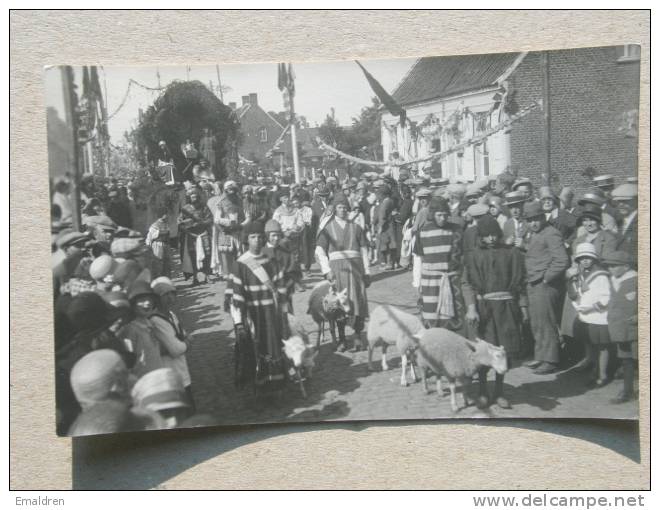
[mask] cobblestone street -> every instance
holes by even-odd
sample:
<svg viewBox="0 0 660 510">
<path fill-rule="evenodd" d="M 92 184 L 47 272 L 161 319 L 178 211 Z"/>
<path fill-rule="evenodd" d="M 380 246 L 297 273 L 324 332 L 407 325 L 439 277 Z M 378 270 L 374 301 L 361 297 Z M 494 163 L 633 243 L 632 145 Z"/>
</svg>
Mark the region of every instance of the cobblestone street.
<svg viewBox="0 0 660 510">
<path fill-rule="evenodd" d="M 380 370 L 380 348 L 374 351 L 374 373 L 367 370 L 367 351 L 354 354 L 333 352 L 329 342 L 322 345 L 312 379 L 306 382 L 308 395 L 305 399 L 296 385 L 290 382 L 279 399 L 274 396 L 255 399 L 250 390 L 236 390 L 233 384 L 232 324 L 229 315 L 221 311 L 225 283 L 215 282 L 193 288 L 179 278 L 179 305 L 183 322 L 192 335 L 192 345 L 187 354 L 192 380 L 192 386 L 198 412 L 212 415 L 222 424 L 261 423 L 288 421 L 355 420 L 511 417 L 560 418 L 596 417 L 631 419 L 637 417 L 638 410 L 636 401 L 614 406 L 608 402 L 621 391 L 622 381 L 616 378 L 609 386 L 590 390 L 586 386 L 587 375 L 570 370 L 543 376 L 533 374 L 529 369 L 519 366 L 512 368 L 506 375 L 506 392 L 514 408 L 506 410 L 493 407 L 485 411 L 472 407 L 460 409 L 457 414 L 451 411 L 447 383 L 444 396 L 437 395 L 433 378 L 429 383 L 430 393 L 424 394 L 421 383 L 410 382 L 408 387 L 399 386 L 400 359 L 395 347 L 388 349 L 389 371 Z M 410 284 L 410 272 L 375 272 L 368 294 L 371 310 L 380 304 L 390 304 L 415 314 L 416 293 Z M 309 291 L 321 276 L 313 272 L 312 277 L 304 282 L 309 290 L 294 295 L 294 309 L 310 336 L 315 342 L 317 328 L 310 316 L 306 314 Z M 462 405 L 462 397 L 457 395 L 458 404 Z"/>
</svg>

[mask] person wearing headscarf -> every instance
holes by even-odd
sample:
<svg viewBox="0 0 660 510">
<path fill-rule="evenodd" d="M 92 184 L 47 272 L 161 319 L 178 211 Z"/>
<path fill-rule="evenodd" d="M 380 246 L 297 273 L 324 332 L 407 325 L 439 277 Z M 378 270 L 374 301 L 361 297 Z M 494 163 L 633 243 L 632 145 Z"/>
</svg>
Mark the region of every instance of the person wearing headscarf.
<svg viewBox="0 0 660 510">
<path fill-rule="evenodd" d="M 238 185 L 233 181 L 229 180 L 224 183 L 224 192 L 213 213 L 214 235 L 215 243 L 221 259 L 220 276 L 225 279 L 230 277 L 233 263 L 242 250 L 241 237 L 241 232 L 242 228 L 247 221 L 244 212 L 243 204 L 238 193 Z"/>
<path fill-rule="evenodd" d="M 198 286 L 200 277 L 206 278 L 210 271 L 211 251 L 211 243 L 209 232 L 213 218 L 210 211 L 201 199 L 200 193 L 197 187 L 191 187 L 187 194 L 189 203 L 182 207 L 179 217 L 178 223 L 181 230 L 181 240 L 180 245 L 182 270 L 186 280 L 192 276 L 192 286 Z"/>
<path fill-rule="evenodd" d="M 464 305 L 460 289 L 460 273 L 462 269 L 462 234 L 459 226 L 449 221 L 450 211 L 448 202 L 440 197 L 433 197 L 428 206 L 428 220 L 416 234 L 414 249 L 415 256 L 413 270 L 413 286 L 419 290 L 423 322 L 429 327 L 441 327 L 465 334 Z"/>
<path fill-rule="evenodd" d="M 526 282 L 524 257 L 520 251 L 512 247 L 502 244 L 502 230 L 496 219 L 491 215 L 486 214 L 477 221 L 477 230 L 480 241 L 479 246 L 466 255 L 462 281 L 463 295 L 467 306 L 466 321 L 476 327 L 477 337 L 499 347 L 504 347 L 509 363 L 521 352 L 521 338 L 519 324 L 524 320 L 528 320 L 527 301 L 525 292 Z M 477 402 L 478 407 L 482 408 L 493 402 L 502 408 L 508 409 L 512 406 L 504 395 L 504 374 L 496 374 L 495 392 L 489 400 L 487 396 L 486 385 L 488 368 L 480 368 L 479 373 L 479 398 Z"/>
<path fill-rule="evenodd" d="M 334 200 L 334 214 L 321 227 L 317 237 L 316 254 L 322 272 L 328 281 L 334 282 L 338 291 L 347 289 L 348 295 L 352 308 L 353 327 L 356 336 L 354 344 L 354 352 L 363 349 L 361 335 L 365 322 L 369 315 L 366 289 L 370 284 L 368 244 L 365 231 L 358 225 L 351 222 L 348 218 L 350 209 L 350 205 L 345 195 L 337 193 Z M 344 330 L 344 323 L 338 323 L 340 349 L 344 350 L 348 348 Z"/>
<path fill-rule="evenodd" d="M 231 279 L 225 291 L 225 308 L 231 315 L 234 325 L 236 339 L 235 354 L 235 384 L 240 387 L 251 384 L 258 388 L 280 389 L 285 382 L 285 368 L 282 351 L 282 341 L 286 315 L 287 291 L 285 286 L 283 270 L 279 266 L 276 260 L 267 256 L 263 253 L 265 242 L 265 226 L 257 221 L 246 226 L 243 233 L 249 249 L 239 257 L 233 266 Z"/>
</svg>

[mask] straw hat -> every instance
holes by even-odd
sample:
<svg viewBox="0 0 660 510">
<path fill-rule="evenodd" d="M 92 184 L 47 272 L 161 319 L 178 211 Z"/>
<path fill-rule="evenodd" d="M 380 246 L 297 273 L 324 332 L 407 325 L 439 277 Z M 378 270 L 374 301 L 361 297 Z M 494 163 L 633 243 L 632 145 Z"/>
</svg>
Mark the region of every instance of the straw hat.
<svg viewBox="0 0 660 510">
<path fill-rule="evenodd" d="M 591 258 L 595 260 L 599 260 L 599 256 L 594 245 L 592 243 L 584 242 L 586 243 L 581 243 L 577 245 L 574 256 L 574 259 L 577 260 L 580 258 L 587 257 Z"/>
<path fill-rule="evenodd" d="M 185 390 L 180 377 L 172 368 L 162 368 L 160 369 L 152 370 L 141 377 L 134 386 L 131 392 L 132 399 L 135 405 L 154 411 L 160 411 L 184 407 L 189 407 L 185 394 Z"/>
</svg>

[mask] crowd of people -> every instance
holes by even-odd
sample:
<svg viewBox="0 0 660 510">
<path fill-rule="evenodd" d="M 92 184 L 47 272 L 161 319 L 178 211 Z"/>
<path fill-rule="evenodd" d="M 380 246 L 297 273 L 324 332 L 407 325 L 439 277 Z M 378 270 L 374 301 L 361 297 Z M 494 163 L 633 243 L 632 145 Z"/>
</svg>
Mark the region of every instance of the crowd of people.
<svg viewBox="0 0 660 510">
<path fill-rule="evenodd" d="M 279 177 L 258 176 L 253 182 L 216 181 L 209 175 L 199 173 L 180 187 L 185 199 L 172 218 L 172 210 L 161 207 L 141 230 L 136 227 L 130 183 L 111 179 L 85 187 L 81 196 L 82 229 L 72 229 L 71 182 L 61 178 L 54 183 L 52 201 L 52 257 L 55 316 L 58 433 L 71 435 L 192 425 L 208 419 L 196 413 L 186 355 L 191 339 L 176 314 L 175 266 L 193 287 L 214 279 L 226 281 L 224 296 L 218 299 L 234 323 L 236 384 L 268 389 L 280 389 L 290 374 L 281 341 L 289 336 L 294 293 L 305 289 L 303 282 L 316 261 L 323 277 L 347 292 L 351 308 L 348 321 L 355 333 L 351 342 L 342 334 L 338 350 L 363 350 L 362 332 L 369 316 L 367 291 L 373 269 L 409 271 L 425 327 L 442 327 L 504 347 L 511 362 L 521 360 L 538 375 L 557 371 L 567 352 L 587 374 L 585 384 L 598 387 L 608 384 L 618 370 L 625 385 L 612 404 L 633 400 L 637 339 L 637 179 L 616 183 L 611 175 L 599 176 L 577 200 L 571 187 L 564 187 L 558 195 L 547 185 L 535 189 L 530 180 L 505 173 L 465 185 L 402 169 L 395 178 L 388 172 L 369 179 L 318 175 L 314 179 L 285 185 Z M 478 406 L 511 407 L 504 393 L 504 376 L 497 374 L 494 395 L 486 394 L 487 371 L 480 371 Z"/>
</svg>

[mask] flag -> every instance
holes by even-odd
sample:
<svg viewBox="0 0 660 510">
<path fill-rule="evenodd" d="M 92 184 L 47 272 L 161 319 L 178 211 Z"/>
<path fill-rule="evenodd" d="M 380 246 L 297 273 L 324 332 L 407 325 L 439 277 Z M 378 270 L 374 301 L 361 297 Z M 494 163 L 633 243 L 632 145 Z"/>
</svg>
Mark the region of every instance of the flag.
<svg viewBox="0 0 660 510">
<path fill-rule="evenodd" d="M 282 91 L 284 110 L 288 112 L 293 116 L 292 107 L 292 99 L 295 93 L 295 86 L 294 82 L 295 78 L 291 64 L 280 63 L 278 66 L 278 88 Z"/>
<path fill-rule="evenodd" d="M 287 87 L 288 80 L 286 66 L 284 63 L 280 63 L 279 65 L 278 63 L 278 88 L 281 92 L 282 91 Z"/>
<path fill-rule="evenodd" d="M 289 91 L 290 96 L 293 96 L 295 93 L 295 76 L 291 63 L 290 64 L 289 62 L 287 71 L 288 81 L 288 85 L 287 87 Z"/>
<path fill-rule="evenodd" d="M 359 61 L 356 60 L 357 65 L 361 68 L 374 93 L 375 93 L 381 102 L 392 115 L 399 116 L 401 125 L 404 126 L 406 118 L 406 112 L 382 86 L 362 65 Z"/>
</svg>

